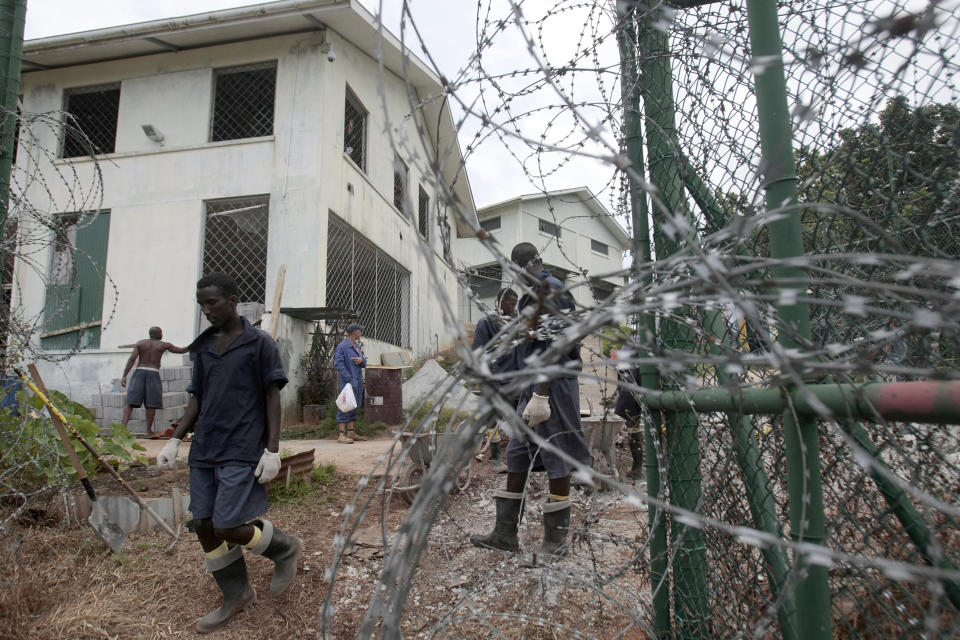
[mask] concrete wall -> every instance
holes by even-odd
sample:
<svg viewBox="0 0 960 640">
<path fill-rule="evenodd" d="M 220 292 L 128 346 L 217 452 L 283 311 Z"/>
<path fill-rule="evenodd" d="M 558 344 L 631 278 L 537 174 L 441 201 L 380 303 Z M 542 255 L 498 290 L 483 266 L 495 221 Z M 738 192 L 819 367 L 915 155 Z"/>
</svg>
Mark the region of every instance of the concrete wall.
<svg viewBox="0 0 960 640">
<path fill-rule="evenodd" d="M 333 210 L 411 272 L 410 348 L 417 355 L 451 344 L 456 323 L 439 312 L 441 294 L 456 301 L 455 279 L 443 260 L 434 218 L 431 212 L 431 244 L 426 258 L 418 251 L 416 223 L 393 207 L 393 154 L 386 128 L 400 141 L 410 170 L 409 192 L 414 213 L 420 183 L 437 202 L 423 169 L 432 151 L 418 139 L 404 82 L 392 75 L 385 82 L 387 117 L 378 90 L 377 62 L 333 33 L 329 35 L 338 56 L 333 64 L 325 59 L 317 34 L 287 36 L 112 62 L 23 74 L 24 111 L 47 112 L 63 108 L 63 89 L 120 81 L 122 86 L 115 153 L 98 158 L 104 186 L 102 206 L 111 212 L 101 349 L 85 351 L 60 364 L 40 363 L 48 384 L 83 399 L 120 375 L 128 352 L 117 348 L 145 337 L 149 325 L 161 325 L 167 340 L 182 345 L 191 342 L 199 325 L 193 285 L 202 272 L 204 200 L 268 194 L 270 203 L 266 304 L 272 306 L 279 267 L 287 265 L 282 306 L 313 307 L 325 305 L 327 213 Z M 274 134 L 238 141 L 208 142 L 212 109 L 214 69 L 276 60 L 277 70 Z M 77 194 L 53 178 L 53 171 L 78 172 L 77 186 L 88 188 L 95 167 L 92 160 L 75 159 L 42 168 L 48 179 L 28 191 L 30 202 L 53 211 L 75 211 Z M 278 339 L 292 382 L 283 393 L 285 423 L 297 419 L 296 388 L 300 382 L 299 359 L 309 344 L 310 323 L 284 317 Z M 370 111 L 367 132 L 367 173 L 361 172 L 343 152 L 343 107 L 346 84 Z M 17 297 L 24 317 L 42 318 L 45 270 L 52 253 L 44 249 L 33 256 L 38 269 L 19 263 Z M 35 131 L 44 148 L 58 148 L 58 131 Z M 165 136 L 162 145 L 147 139 L 140 125 L 151 124 Z M 374 356 L 397 347 L 369 343 Z M 432 266 L 440 278 L 439 287 L 433 286 L 427 276 Z M 96 200 L 82 206 L 100 206 Z"/>
</svg>

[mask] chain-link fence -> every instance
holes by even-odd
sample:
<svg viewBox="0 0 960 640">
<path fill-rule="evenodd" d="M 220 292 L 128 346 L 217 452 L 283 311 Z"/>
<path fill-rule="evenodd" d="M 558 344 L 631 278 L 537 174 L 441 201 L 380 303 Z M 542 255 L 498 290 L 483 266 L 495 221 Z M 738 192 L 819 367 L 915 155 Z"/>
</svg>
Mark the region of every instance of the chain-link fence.
<svg viewBox="0 0 960 640">
<path fill-rule="evenodd" d="M 458 445 L 430 469 L 386 561 L 359 635 L 369 637 L 380 622 L 385 637 L 397 637 L 405 623 L 429 637 L 551 637 L 550 630 L 565 637 L 953 637 L 960 631 L 958 549 L 960 446 L 956 395 L 958 210 L 960 116 L 955 78 L 960 52 L 956 3 L 885 1 L 782 3 L 759 1 L 662 3 L 649 1 L 608 3 L 557 2 L 544 8 L 481 1 L 477 14 L 478 49 L 451 84 L 463 89 L 464 130 L 476 122 L 475 145 L 492 139 L 506 146 L 537 185 L 575 160 L 603 160 L 616 170 L 619 193 L 611 197 L 618 213 L 632 218 L 635 253 L 628 284 L 617 292 L 597 292 L 597 306 L 580 310 L 546 353 L 509 375 L 491 374 L 488 360 L 461 350 L 462 374 L 482 395 L 482 407 L 462 425 Z M 567 558 L 525 574 L 519 558 L 498 559 L 487 572 L 471 570 L 457 541 L 477 528 L 475 509 L 446 501 L 452 482 L 492 414 L 533 439 L 502 394 L 567 372 L 569 345 L 601 334 L 620 353 L 614 362 L 599 348 L 579 381 L 616 385 L 615 369 L 635 369 L 638 385 L 622 385 L 645 405 L 645 476 L 633 483 L 578 466 L 572 476 L 580 485 Z M 426 557 L 441 558 L 473 578 L 435 616 L 405 609 L 425 595 L 416 576 Z M 480 239 L 497 259 L 505 282 L 521 278 L 500 247 L 481 232 Z M 502 345 L 522 343 L 534 319 L 506 324 Z M 518 41 L 535 64 L 516 68 Z M 344 546 L 363 516 L 346 517 Z M 545 494 L 544 483 L 532 482 L 531 495 Z M 431 419 L 405 427 L 430 431 Z"/>
</svg>

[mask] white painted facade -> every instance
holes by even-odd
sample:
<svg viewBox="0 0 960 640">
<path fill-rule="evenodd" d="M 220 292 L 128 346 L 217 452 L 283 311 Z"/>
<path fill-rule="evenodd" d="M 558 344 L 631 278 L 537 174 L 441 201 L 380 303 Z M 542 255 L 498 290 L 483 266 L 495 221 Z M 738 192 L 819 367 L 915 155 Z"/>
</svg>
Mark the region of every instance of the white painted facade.
<svg viewBox="0 0 960 640">
<path fill-rule="evenodd" d="M 63 109 L 65 88 L 120 82 L 121 88 L 115 152 L 98 157 L 104 188 L 102 207 L 111 212 L 106 270 L 117 291 L 106 285 L 100 348 L 83 351 L 58 364 L 39 363 L 47 384 L 82 400 L 121 375 L 129 350 L 118 347 L 145 337 L 150 325 L 162 326 L 166 340 L 184 346 L 197 334 L 199 316 L 193 293 L 202 268 L 205 200 L 248 196 L 270 196 L 265 306 L 272 307 L 280 265 L 287 265 L 281 307 L 322 308 L 326 303 L 328 211 L 336 214 L 410 272 L 409 344 L 393 345 L 365 339 L 368 358 L 376 364 L 382 352 L 407 348 L 418 356 L 452 344 L 457 323 L 423 309 L 439 309 L 440 299 L 457 300 L 457 285 L 451 265 L 445 262 L 437 220 L 437 178 L 427 174 L 427 162 L 438 162 L 447 185 L 457 197 L 468 220 L 476 215 L 449 111 L 435 96 L 443 92 L 439 80 L 413 58 L 405 81 L 398 42 L 388 34 L 381 44 L 371 15 L 351 0 L 290 1 L 26 42 L 21 90 L 25 112 L 48 112 Z M 215 69 L 272 61 L 277 65 L 273 136 L 210 143 Z M 296 390 L 300 381 L 300 357 L 308 348 L 312 323 L 281 315 L 278 340 L 291 382 L 283 392 L 284 423 L 297 421 Z M 344 104 L 347 87 L 368 111 L 365 173 L 344 152 Z M 45 299 L 42 276 L 22 263 L 16 269 L 18 300 L 23 317 L 41 317 Z M 394 152 L 388 130 L 409 167 L 410 216 L 393 206 Z M 429 252 L 420 251 L 416 218 L 418 186 L 430 195 Z M 78 184 L 89 184 L 94 161 L 77 158 L 57 162 L 79 172 Z M 471 228 L 446 207 L 441 212 L 457 237 Z M 180 51 L 150 51 L 147 37 L 179 43 Z M 140 126 L 149 123 L 164 135 L 162 145 L 148 139 Z M 41 145 L 58 148 L 57 131 L 39 132 Z M 41 206 L 47 195 L 39 186 L 27 195 Z M 385 50 L 383 76 L 374 56 L 379 45 Z M 432 267 L 440 275 L 439 291 L 428 277 Z M 337 55 L 333 62 L 325 52 L 324 37 Z M 54 202 L 67 202 L 66 194 L 54 192 Z M 37 255 L 37 264 L 49 263 L 51 256 Z M 424 140 L 417 134 L 418 125 L 429 133 Z M 264 316 L 264 329 L 275 319 Z M 65 188 L 48 179 L 53 190 Z"/>
<path fill-rule="evenodd" d="M 565 282 L 579 306 L 589 307 L 596 304 L 591 281 L 601 280 L 605 287 L 620 287 L 624 282 L 622 275 L 611 275 L 622 269 L 624 252 L 630 249 L 630 238 L 587 187 L 526 195 L 482 208 L 478 212 L 479 221 L 499 243 L 499 250 L 508 258 L 513 247 L 520 242 L 530 242 L 537 246 L 546 267 L 559 276 L 566 274 Z M 476 238 L 463 238 L 456 241 L 456 260 L 462 269 L 474 270 L 496 264 L 493 254 Z M 484 316 L 485 311 L 461 292 L 459 305 L 461 322 L 474 323 Z M 510 285 L 506 276 L 498 286 L 490 284 L 487 295 L 480 295 L 480 302 L 493 308 L 497 289 Z M 560 237 L 541 230 L 541 221 L 560 226 Z M 489 231 L 491 221 L 499 217 L 500 227 Z M 597 243 L 607 248 L 605 252 Z"/>
</svg>

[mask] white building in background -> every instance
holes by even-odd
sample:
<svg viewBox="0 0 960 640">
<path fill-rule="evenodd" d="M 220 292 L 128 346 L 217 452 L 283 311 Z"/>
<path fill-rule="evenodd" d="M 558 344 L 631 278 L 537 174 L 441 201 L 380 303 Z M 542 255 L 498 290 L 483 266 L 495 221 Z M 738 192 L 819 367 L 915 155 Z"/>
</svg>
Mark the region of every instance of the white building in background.
<svg viewBox="0 0 960 640">
<path fill-rule="evenodd" d="M 481 227 L 493 236 L 499 244 L 500 249 L 508 258 L 512 247 L 521 242 L 530 242 L 538 247 L 546 267 L 569 288 L 579 306 L 590 307 L 602 300 L 625 282 L 623 276 L 614 274 L 621 270 L 624 253 L 631 248 L 630 238 L 613 217 L 586 186 L 570 189 L 525 195 L 482 208 L 478 212 Z M 501 267 L 487 248 L 477 238 L 462 238 L 455 242 L 456 259 L 460 267 L 467 270 L 471 287 L 482 303 L 492 308 L 499 289 L 510 284 Z M 486 312 L 461 291 L 459 303 L 460 319 L 466 323 L 476 323 Z"/>
<path fill-rule="evenodd" d="M 17 264 L 14 301 L 23 317 L 43 318 L 39 345 L 55 357 L 79 343 L 83 349 L 68 361 L 40 366 L 48 385 L 82 399 L 121 375 L 129 350 L 119 347 L 145 337 L 149 326 L 160 325 L 169 341 L 183 346 L 195 337 L 202 323 L 194 297 L 196 279 L 208 271 L 226 271 L 239 278 L 243 313 L 270 328 L 280 269 L 285 269 L 281 308 L 295 309 L 280 319 L 278 342 L 292 382 L 283 393 L 284 421 L 295 421 L 301 356 L 309 347 L 314 318 L 338 309 L 352 311 L 366 328 L 365 344 L 371 364 L 384 352 L 407 350 L 416 356 L 452 344 L 451 325 L 438 313 L 419 313 L 458 297 L 453 268 L 454 238 L 474 233 L 438 196 L 437 180 L 453 191 L 468 220 L 476 220 L 473 199 L 441 81 L 418 59 L 403 60 L 399 41 L 386 32 L 381 43 L 373 16 L 353 0 L 286 0 L 264 4 L 29 41 L 24 46 L 21 87 L 24 113 L 69 111 L 94 144 L 103 185 L 102 209 L 93 224 L 75 226 L 83 211 L 62 210 L 61 250 L 43 249 L 29 264 Z M 58 157 L 26 195 L 31 201 L 70 202 L 69 187 L 57 181 L 54 172 L 76 172 L 78 185 L 90 185 L 96 166 L 83 143 L 67 131 L 37 130 L 30 137 Z M 17 172 L 30 174 L 33 155 L 21 141 Z M 67 267 L 76 248 L 76 281 Z M 427 276 L 432 267 L 439 272 L 439 289 Z M 420 250 L 418 236 L 430 243 L 426 257 Z M 440 177 L 427 173 L 431 163 L 442 168 Z M 382 47 L 383 77 L 377 67 Z"/>
</svg>

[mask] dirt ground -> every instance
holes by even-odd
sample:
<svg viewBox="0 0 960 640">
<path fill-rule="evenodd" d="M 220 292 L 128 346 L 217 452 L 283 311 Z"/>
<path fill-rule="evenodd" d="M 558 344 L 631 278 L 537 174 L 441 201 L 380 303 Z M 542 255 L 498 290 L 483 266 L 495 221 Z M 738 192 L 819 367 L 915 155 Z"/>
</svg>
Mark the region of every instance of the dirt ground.
<svg viewBox="0 0 960 640">
<path fill-rule="evenodd" d="M 487 531 L 495 513 L 488 493 L 504 481 L 486 462 L 473 462 L 470 486 L 452 495 L 445 512 L 430 532 L 430 543 L 418 564 L 402 621 L 403 637 L 476 638 L 645 638 L 649 585 L 642 582 L 644 555 L 635 553 L 646 534 L 646 510 L 624 502 L 621 493 L 577 490 L 574 495 L 574 548 L 565 560 L 546 568 L 522 568 L 521 556 L 476 549 L 468 543 L 467 533 Z M 164 534 L 131 534 L 124 550 L 112 555 L 87 525 L 65 525 L 52 501 L 48 508 L 37 508 L 19 521 L 0 546 L 0 558 L 5 574 L 0 592 L 0 638 L 37 639 L 70 638 L 192 638 L 194 621 L 220 604 L 219 590 L 205 570 L 200 546 L 186 531 L 170 554 L 163 553 L 168 541 Z M 249 580 L 258 594 L 257 603 L 209 637 L 248 640 L 290 638 L 355 638 L 383 566 L 382 532 L 394 536 L 410 507 L 396 494 L 385 504 L 382 495 L 375 498 L 336 573 L 331 598 L 334 609 L 333 623 L 323 636 L 321 615 L 329 587 L 324 575 L 334 558 L 333 540 L 344 524 L 344 507 L 352 502 L 358 489 L 358 474 L 340 471 L 324 492 L 272 508 L 268 517 L 279 527 L 304 539 L 306 550 L 291 588 L 278 599 L 267 593 L 273 564 L 248 553 Z M 129 482 L 146 494 L 167 495 L 173 484 L 188 489 L 187 469 L 163 472 L 152 466 L 127 471 Z M 524 548 L 535 548 L 542 535 L 539 504 L 544 498 L 545 479 L 535 478 L 521 531 Z M 620 469 L 628 467 L 629 456 L 620 449 Z"/>
</svg>

